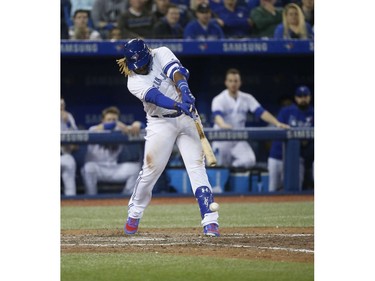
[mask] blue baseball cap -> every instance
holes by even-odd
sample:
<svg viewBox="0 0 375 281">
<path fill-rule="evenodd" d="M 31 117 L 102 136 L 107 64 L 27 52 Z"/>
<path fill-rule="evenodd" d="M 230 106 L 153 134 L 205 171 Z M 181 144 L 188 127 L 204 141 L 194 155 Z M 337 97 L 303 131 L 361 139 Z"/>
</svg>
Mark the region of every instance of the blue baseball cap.
<svg viewBox="0 0 375 281">
<path fill-rule="evenodd" d="M 305 96 L 310 96 L 311 94 L 311 93 L 310 89 L 306 86 L 300 86 L 296 89 L 295 96 L 300 96 L 298 97 Z"/>
</svg>

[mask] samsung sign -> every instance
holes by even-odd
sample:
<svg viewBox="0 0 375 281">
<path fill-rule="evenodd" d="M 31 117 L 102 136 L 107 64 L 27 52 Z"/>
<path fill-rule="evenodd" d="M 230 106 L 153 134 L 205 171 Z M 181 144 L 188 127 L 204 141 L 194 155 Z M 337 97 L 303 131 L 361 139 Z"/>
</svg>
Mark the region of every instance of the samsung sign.
<svg viewBox="0 0 375 281">
<path fill-rule="evenodd" d="M 248 42 L 231 42 L 229 43 L 223 43 L 223 52 L 238 52 L 242 53 L 243 52 L 267 52 L 268 50 L 268 44 L 264 42 L 256 42 L 252 43 Z"/>
<path fill-rule="evenodd" d="M 64 43 L 66 44 L 61 44 L 61 52 L 64 53 L 86 53 L 84 54 L 91 53 L 98 53 L 99 49 L 98 44 L 96 43 L 84 43 L 86 44 L 78 43 Z"/>
</svg>

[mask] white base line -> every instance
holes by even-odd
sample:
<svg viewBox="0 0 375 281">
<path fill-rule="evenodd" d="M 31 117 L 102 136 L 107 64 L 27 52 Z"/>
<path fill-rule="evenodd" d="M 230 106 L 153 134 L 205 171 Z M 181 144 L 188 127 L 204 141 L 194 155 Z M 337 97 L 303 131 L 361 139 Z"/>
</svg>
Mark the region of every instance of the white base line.
<svg viewBox="0 0 375 281">
<path fill-rule="evenodd" d="M 225 234 L 225 236 L 221 236 L 220 239 L 224 239 L 228 238 L 233 239 L 238 239 L 254 237 L 276 237 L 274 236 L 283 237 L 311 237 L 315 235 L 313 234 L 242 234 L 236 233 L 234 234 Z M 121 239 L 129 241 L 166 241 L 169 239 L 165 238 L 158 238 L 154 237 L 150 238 L 146 237 L 120 237 L 120 240 Z M 90 235 L 64 235 L 65 238 L 90 237 Z M 96 237 L 97 240 L 101 238 L 102 240 L 117 241 L 119 237 L 111 238 L 113 239 L 106 237 Z"/>
<path fill-rule="evenodd" d="M 225 234 L 225 236 L 222 236 L 219 238 L 224 239 L 222 238 L 239 239 L 251 237 L 253 238 L 254 237 L 276 237 L 274 236 L 283 237 L 311 237 L 315 235 L 313 234 Z"/>
<path fill-rule="evenodd" d="M 60 246 L 65 247 L 77 247 L 81 246 L 98 247 L 105 247 L 138 246 L 142 247 L 153 246 L 165 246 L 182 245 L 186 245 L 186 243 L 173 243 L 151 244 L 150 243 L 144 244 L 139 243 L 135 244 L 134 243 L 128 244 L 120 244 L 116 243 L 110 244 L 102 244 L 86 243 L 83 243 L 79 244 L 63 244 Z M 289 248 L 281 247 L 270 247 L 242 245 L 222 244 L 207 243 L 203 243 L 206 245 L 223 247 L 232 248 L 252 248 L 256 249 L 275 250 L 287 251 L 292 252 L 313 253 L 314 253 L 314 250 L 302 249 Z M 200 243 L 192 243 L 195 244 L 202 244 Z"/>
</svg>

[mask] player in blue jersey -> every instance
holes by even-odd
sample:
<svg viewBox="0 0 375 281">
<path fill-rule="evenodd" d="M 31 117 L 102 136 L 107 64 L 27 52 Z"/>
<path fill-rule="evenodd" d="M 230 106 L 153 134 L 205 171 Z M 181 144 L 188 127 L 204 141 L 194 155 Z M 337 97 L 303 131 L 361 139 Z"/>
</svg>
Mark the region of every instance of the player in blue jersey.
<svg viewBox="0 0 375 281">
<path fill-rule="evenodd" d="M 306 86 L 301 86 L 296 89 L 295 97 L 295 104 L 282 108 L 279 113 L 277 119 L 281 122 L 289 124 L 292 127 L 314 127 L 314 109 L 312 105 L 310 105 L 311 101 L 311 90 Z M 283 178 L 283 143 L 280 141 L 274 141 L 272 144 L 268 161 L 269 179 L 269 191 L 276 191 L 282 188 Z M 305 176 L 305 171 L 308 166 L 312 165 L 314 157 L 314 142 L 311 140 L 301 142 L 300 169 L 300 190 L 302 190 L 302 186 Z M 311 179 L 312 175 L 310 175 Z"/>
</svg>

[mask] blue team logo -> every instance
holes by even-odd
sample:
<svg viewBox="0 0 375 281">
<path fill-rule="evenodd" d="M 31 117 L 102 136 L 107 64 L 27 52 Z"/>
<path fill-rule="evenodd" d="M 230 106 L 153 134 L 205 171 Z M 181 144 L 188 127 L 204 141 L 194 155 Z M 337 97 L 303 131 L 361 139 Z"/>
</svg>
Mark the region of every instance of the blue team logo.
<svg viewBox="0 0 375 281">
<path fill-rule="evenodd" d="M 139 55 L 140 54 L 136 53 L 130 58 L 133 60 L 137 61 L 139 56 Z"/>
<path fill-rule="evenodd" d="M 203 204 L 207 207 L 209 207 L 208 199 L 206 196 L 204 199 L 204 203 Z"/>
</svg>

